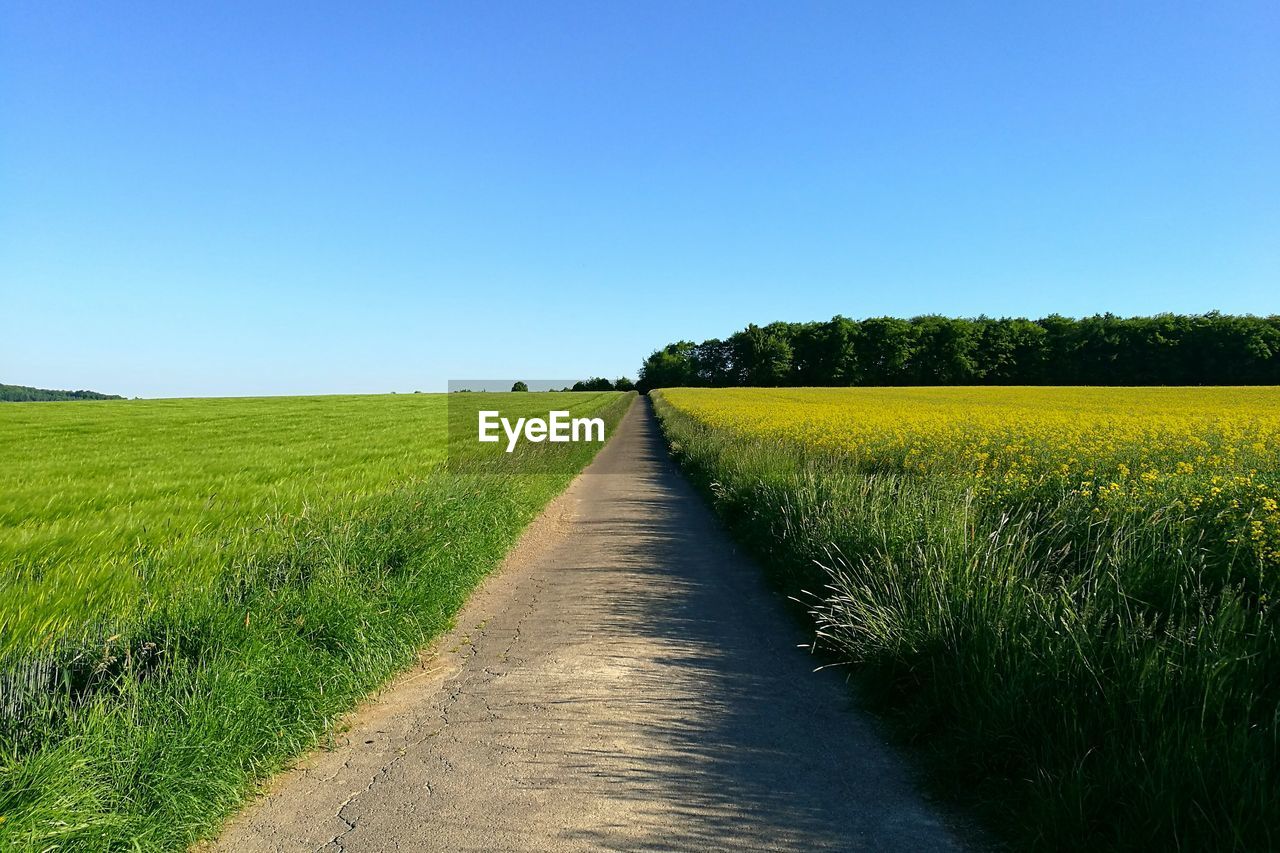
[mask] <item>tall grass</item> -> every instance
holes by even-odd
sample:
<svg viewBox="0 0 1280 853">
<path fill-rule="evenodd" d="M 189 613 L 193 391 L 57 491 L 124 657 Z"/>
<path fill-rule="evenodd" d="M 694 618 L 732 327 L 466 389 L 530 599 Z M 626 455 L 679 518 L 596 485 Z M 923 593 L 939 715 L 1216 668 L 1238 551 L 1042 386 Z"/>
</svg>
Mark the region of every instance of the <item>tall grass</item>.
<svg viewBox="0 0 1280 853">
<path fill-rule="evenodd" d="M 509 470 L 503 478 L 444 469 L 445 400 L 427 395 L 412 397 L 96 403 L 16 405 L 0 411 L 0 439 L 23 454 L 5 471 L 0 546 L 7 568 L 0 580 L 0 622 L 5 629 L 0 675 L 0 850 L 178 850 L 210 832 L 242 800 L 252 783 L 319 741 L 338 716 L 409 661 L 429 638 L 445 628 L 476 582 L 498 562 L 522 529 L 592 456 L 597 445 L 572 445 L 528 474 Z M 511 412 L 565 408 L 618 421 L 629 395 L 526 395 L 503 403 Z"/>
<path fill-rule="evenodd" d="M 1096 504 L 1063 490 L 1016 503 L 982 497 L 962 478 L 852 464 L 846 457 L 784 441 L 712 428 L 656 395 L 656 406 L 672 450 L 736 534 L 757 552 L 781 587 L 809 603 L 820 643 L 852 663 L 870 698 L 933 756 L 941 779 L 974 797 L 1016 845 L 1039 849 L 1273 849 L 1280 844 L 1280 655 L 1277 645 L 1276 577 L 1262 573 L 1251 552 L 1225 544 L 1249 535 L 1248 523 L 1217 537 L 1186 522 L 1182 503 L 1097 511 Z"/>
</svg>

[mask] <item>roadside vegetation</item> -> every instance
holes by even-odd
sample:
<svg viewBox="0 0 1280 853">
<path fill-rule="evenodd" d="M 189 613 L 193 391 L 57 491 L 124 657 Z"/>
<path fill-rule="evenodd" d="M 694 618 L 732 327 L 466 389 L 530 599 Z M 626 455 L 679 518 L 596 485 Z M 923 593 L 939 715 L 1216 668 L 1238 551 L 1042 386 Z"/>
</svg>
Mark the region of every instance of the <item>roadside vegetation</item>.
<svg viewBox="0 0 1280 853">
<path fill-rule="evenodd" d="M 525 525 L 595 455 L 598 443 L 535 446 L 526 470 L 506 459 L 500 476 L 459 463 L 467 445 L 447 443 L 445 395 L 403 396 L 140 401 L 12 406 L 0 413 L 0 440 L 7 461 L 0 474 L 0 850 L 177 850 L 208 834 L 246 797 L 253 783 L 320 741 L 343 712 L 409 662 L 428 640 L 446 627 L 475 584 L 498 563 Z M 615 424 L 634 395 L 613 393 L 484 395 L 512 416 L 561 409 Z"/>
<path fill-rule="evenodd" d="M 1280 589 L 1280 388 L 879 388 L 875 389 L 670 389 L 652 395 L 672 451 L 739 538 L 760 556 L 778 584 L 811 608 L 819 644 L 851 663 L 868 696 L 933 756 L 941 779 L 976 799 L 1018 846 L 1042 849 L 1274 849 L 1280 845 L 1280 659 L 1275 601 Z"/>
</svg>

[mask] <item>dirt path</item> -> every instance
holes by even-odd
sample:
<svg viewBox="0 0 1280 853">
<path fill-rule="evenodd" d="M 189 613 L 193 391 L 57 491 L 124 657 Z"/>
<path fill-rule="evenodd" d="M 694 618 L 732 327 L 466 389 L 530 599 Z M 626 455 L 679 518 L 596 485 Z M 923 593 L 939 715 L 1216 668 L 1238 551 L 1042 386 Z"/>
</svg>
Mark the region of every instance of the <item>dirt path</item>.
<svg viewBox="0 0 1280 853">
<path fill-rule="evenodd" d="M 532 527 L 504 567 L 478 590 L 434 655 L 363 710 L 333 751 L 318 753 L 276 782 L 272 792 L 232 822 L 214 848 L 227 851 L 306 851 L 787 849 L 950 850 L 962 847 L 958 837 L 911 787 L 900 762 L 850 703 L 848 690 L 836 671 L 813 672 L 813 659 L 796 646 L 806 638 L 750 564 L 738 556 L 708 510 L 667 460 L 647 398 L 633 407 L 599 457 Z"/>
</svg>

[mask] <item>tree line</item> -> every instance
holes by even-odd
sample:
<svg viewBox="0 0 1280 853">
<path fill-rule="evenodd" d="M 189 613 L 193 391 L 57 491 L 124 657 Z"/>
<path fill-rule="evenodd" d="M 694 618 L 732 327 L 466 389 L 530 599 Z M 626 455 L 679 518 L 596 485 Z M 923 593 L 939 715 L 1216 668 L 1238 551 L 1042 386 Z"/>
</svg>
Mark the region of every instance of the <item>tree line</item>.
<svg viewBox="0 0 1280 853">
<path fill-rule="evenodd" d="M 58 401 L 75 400 L 93 400 L 124 399 L 117 395 L 110 395 L 86 390 L 68 391 L 43 389 L 26 386 L 0 384 L 0 402 Z"/>
<path fill-rule="evenodd" d="M 827 322 L 752 324 L 724 339 L 674 342 L 652 353 L 640 369 L 637 388 L 708 386 L 1063 385 L 1243 385 L 1280 384 L 1280 316 L 1229 315 L 1213 312 L 1202 315 L 1165 314 L 1128 318 L 1105 314 L 1076 319 L 1055 315 L 1036 320 L 1021 318 L 952 318 L 932 314 L 908 319 L 880 317 L 857 320 L 838 315 Z"/>
<path fill-rule="evenodd" d="M 614 380 L 610 380 L 604 377 L 594 377 L 576 382 L 570 387 L 562 387 L 559 391 L 630 391 L 636 388 L 635 382 L 624 376 Z M 525 381 L 515 381 L 511 389 L 512 392 L 526 392 L 530 389 Z"/>
<path fill-rule="evenodd" d="M 580 391 L 630 391 L 635 389 L 635 382 L 624 376 L 612 381 L 604 377 L 593 377 L 589 379 L 575 382 L 573 386 L 563 390 Z"/>
</svg>

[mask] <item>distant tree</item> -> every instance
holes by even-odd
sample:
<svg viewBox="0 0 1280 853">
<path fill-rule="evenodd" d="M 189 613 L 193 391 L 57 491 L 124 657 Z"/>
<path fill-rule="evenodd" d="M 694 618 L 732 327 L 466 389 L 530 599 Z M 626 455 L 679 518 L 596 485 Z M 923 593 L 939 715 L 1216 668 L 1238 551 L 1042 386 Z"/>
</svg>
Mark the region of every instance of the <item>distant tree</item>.
<svg viewBox="0 0 1280 853">
<path fill-rule="evenodd" d="M 692 384 L 718 387 L 733 384 L 733 368 L 732 351 L 727 341 L 711 339 L 695 346 L 692 355 Z"/>
<path fill-rule="evenodd" d="M 979 339 L 977 334 L 978 328 L 973 321 L 933 315 L 916 317 L 911 321 L 914 346 L 909 361 L 911 378 L 914 384 L 927 385 L 952 385 L 973 384 L 979 377 L 975 355 Z"/>
<path fill-rule="evenodd" d="M 855 347 L 856 340 L 860 332 L 859 324 L 843 316 L 837 316 L 826 322 L 805 324 L 798 326 L 792 338 L 793 355 L 792 370 L 795 384 L 806 386 L 839 386 L 853 384 L 856 380 L 857 371 Z"/>
<path fill-rule="evenodd" d="M 528 385 L 523 381 L 515 381 L 511 388 L 511 392 L 528 392 L 529 390 Z"/>
<path fill-rule="evenodd" d="M 1214 384 L 1216 378 L 1228 373 L 1237 376 L 1240 384 L 1280 384 L 1280 317 L 1229 316 L 1214 313 L 1192 318 L 1184 343 L 1183 361 L 1188 384 Z"/>
<path fill-rule="evenodd" d="M 613 384 L 616 391 L 631 391 L 635 389 L 635 383 L 627 377 L 623 376 L 618 378 Z"/>
<path fill-rule="evenodd" d="M 740 384 L 756 386 L 774 386 L 784 384 L 791 371 L 793 352 L 788 336 L 788 330 L 784 324 L 772 324 L 766 327 L 751 325 L 730 337 L 729 343 L 734 369 Z"/>
<path fill-rule="evenodd" d="M 697 384 L 694 353 L 695 345 L 690 341 L 679 341 L 652 353 L 640 368 L 637 389 L 644 393 L 654 388 L 688 386 Z"/>
<path fill-rule="evenodd" d="M 614 390 L 614 383 L 606 378 L 602 377 L 593 377 L 583 381 L 576 382 L 571 390 L 576 391 L 594 391 L 594 392 Z"/>
<path fill-rule="evenodd" d="M 32 387 L 0 384 L 0 402 L 66 401 L 73 400 L 117 400 L 125 398 L 116 395 L 110 395 L 97 392 L 84 390 L 68 391 L 43 389 Z"/>
<path fill-rule="evenodd" d="M 1023 384 L 1036 384 L 1042 382 L 1048 354 L 1047 345 L 1048 332 L 1042 325 L 1020 318 L 993 319 L 981 317 L 975 320 L 977 343 L 973 356 L 976 362 L 977 381 L 994 385 Z"/>
<path fill-rule="evenodd" d="M 1106 314 L 1076 319 L 1053 315 L 1034 321 L 1023 318 L 952 318 L 930 314 L 907 320 L 887 316 L 856 321 L 839 315 L 823 323 L 751 325 L 726 339 L 676 342 L 652 353 L 642 366 L 637 387 L 644 392 L 657 387 L 697 386 L 1043 384 L 1071 385 L 1280 384 L 1280 316 L 1235 316 L 1212 313 L 1192 316 L 1168 314 L 1127 318 Z"/>
<path fill-rule="evenodd" d="M 866 319 L 860 323 L 859 334 L 854 344 L 857 372 L 852 384 L 863 385 L 893 385 L 908 384 L 910 380 L 908 369 L 914 350 L 914 337 L 912 324 L 905 320 L 888 317 Z"/>
</svg>

